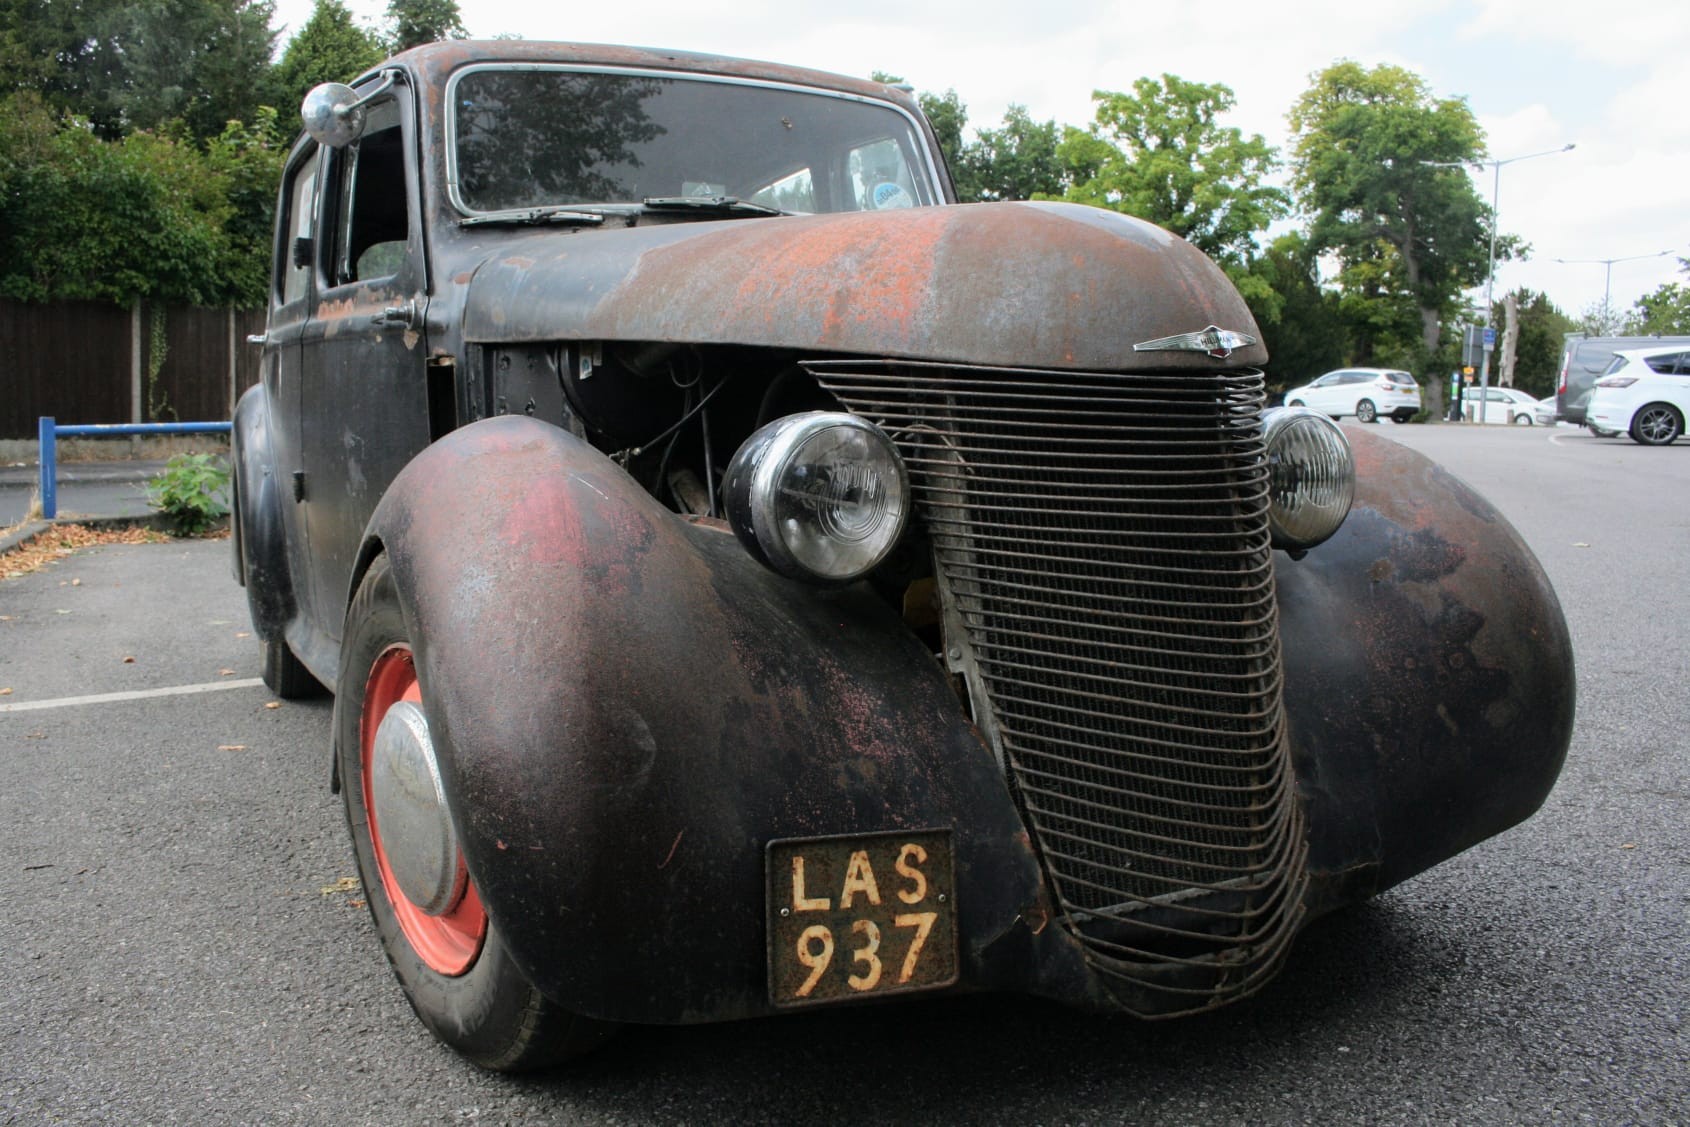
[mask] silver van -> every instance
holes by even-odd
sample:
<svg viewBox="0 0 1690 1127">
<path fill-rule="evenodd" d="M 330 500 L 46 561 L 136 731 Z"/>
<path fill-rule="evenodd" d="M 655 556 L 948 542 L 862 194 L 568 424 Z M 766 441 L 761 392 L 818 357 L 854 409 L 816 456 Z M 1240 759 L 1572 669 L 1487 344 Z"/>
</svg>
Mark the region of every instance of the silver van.
<svg viewBox="0 0 1690 1127">
<path fill-rule="evenodd" d="M 1601 376 L 1611 362 L 1616 352 L 1623 350 L 1684 344 L 1690 346 L 1690 336 L 1624 336 L 1588 337 L 1579 333 L 1567 333 L 1565 337 L 1562 363 L 1558 377 L 1556 395 L 1558 418 L 1583 426 L 1587 424 L 1586 411 L 1595 380 Z"/>
</svg>

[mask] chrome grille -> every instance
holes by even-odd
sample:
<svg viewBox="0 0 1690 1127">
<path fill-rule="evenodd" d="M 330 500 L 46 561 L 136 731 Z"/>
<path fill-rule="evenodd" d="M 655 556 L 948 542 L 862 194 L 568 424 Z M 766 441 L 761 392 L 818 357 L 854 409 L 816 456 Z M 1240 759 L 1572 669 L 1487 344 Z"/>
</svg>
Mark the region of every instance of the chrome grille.
<svg viewBox="0 0 1690 1127">
<path fill-rule="evenodd" d="M 906 459 L 948 608 L 960 621 L 988 715 L 976 717 L 995 739 L 1043 860 L 1062 917 L 1127 1007 L 1154 1016 L 1205 1008 L 1255 990 L 1276 969 L 1303 910 L 1304 843 L 1285 739 L 1261 423 L 1260 373 L 1116 374 L 841 361 L 806 364 L 821 384 L 893 437 Z"/>
</svg>

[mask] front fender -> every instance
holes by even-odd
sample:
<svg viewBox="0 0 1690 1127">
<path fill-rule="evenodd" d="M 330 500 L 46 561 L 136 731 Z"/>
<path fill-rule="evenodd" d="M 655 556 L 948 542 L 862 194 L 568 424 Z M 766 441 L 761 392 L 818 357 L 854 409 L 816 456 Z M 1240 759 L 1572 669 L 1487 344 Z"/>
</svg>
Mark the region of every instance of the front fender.
<svg viewBox="0 0 1690 1127">
<path fill-rule="evenodd" d="M 881 602 L 863 588 L 827 592 L 777 577 L 752 561 L 729 532 L 671 514 L 604 456 L 561 429 L 513 416 L 468 425 L 431 446 L 396 479 L 370 528 L 390 557 L 468 866 L 512 954 L 543 992 L 575 1012 L 625 1021 L 683 1022 L 767 1013 L 763 852 L 769 839 L 941 827 L 953 828 L 964 978 L 990 984 L 1001 962 L 1083 984 L 1079 951 L 1058 927 L 1044 928 L 1039 871 L 1001 774 L 933 659 Z"/>
<path fill-rule="evenodd" d="M 1561 769 L 1573 726 L 1575 676 L 1569 635 L 1558 601 L 1538 561 L 1506 520 L 1474 491 L 1424 456 L 1359 428 L 1347 428 L 1357 460 L 1357 498 L 1340 533 L 1299 560 L 1277 559 L 1286 701 L 1300 796 L 1309 814 L 1311 907 L 1316 911 L 1380 891 L 1524 820 L 1542 804 Z"/>
</svg>

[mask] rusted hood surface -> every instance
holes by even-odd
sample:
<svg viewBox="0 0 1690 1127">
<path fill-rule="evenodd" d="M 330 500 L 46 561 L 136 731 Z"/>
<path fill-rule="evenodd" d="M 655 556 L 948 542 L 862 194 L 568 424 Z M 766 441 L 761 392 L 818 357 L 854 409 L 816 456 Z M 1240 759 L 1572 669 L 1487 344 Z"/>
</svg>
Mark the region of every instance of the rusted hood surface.
<svg viewBox="0 0 1690 1127">
<path fill-rule="evenodd" d="M 1110 211 L 1058 203 L 999 203 L 818 216 L 749 219 L 538 235 L 507 244 L 476 271 L 467 300 L 463 333 L 470 342 L 583 339 L 753 345 L 959 363 L 1111 370 L 1236 367 L 1263 363 L 1267 352 L 1258 344 L 1220 360 L 1196 353 L 1133 351 L 1133 343 L 1215 326 L 1258 335 L 1246 306 L 1219 268 L 1186 242 L 1152 225 Z"/>
</svg>

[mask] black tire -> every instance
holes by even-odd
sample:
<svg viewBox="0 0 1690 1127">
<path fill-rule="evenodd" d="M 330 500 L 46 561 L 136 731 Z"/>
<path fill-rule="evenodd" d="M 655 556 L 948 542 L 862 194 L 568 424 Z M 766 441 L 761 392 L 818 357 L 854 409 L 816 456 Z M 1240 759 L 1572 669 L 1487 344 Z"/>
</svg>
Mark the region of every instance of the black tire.
<svg viewBox="0 0 1690 1127">
<path fill-rule="evenodd" d="M 307 699 L 323 695 L 327 690 L 296 657 L 285 639 L 261 640 L 261 676 L 264 683 L 277 697 L 287 700 Z"/>
<path fill-rule="evenodd" d="M 1630 436 L 1636 443 L 1647 445 L 1667 445 L 1673 443 L 1684 432 L 1684 420 L 1676 408 L 1666 403 L 1650 403 L 1641 408 L 1634 414 L 1630 428 Z"/>
<path fill-rule="evenodd" d="M 1515 415 L 1512 421 L 1514 425 L 1521 425 L 1530 426 L 1534 425 L 1534 420 L 1531 415 L 1522 412 Z"/>
<path fill-rule="evenodd" d="M 409 653 L 410 635 L 385 555 L 373 562 L 350 606 L 343 644 L 336 714 L 336 755 L 342 794 L 365 898 L 390 965 L 413 1010 L 437 1038 L 474 1063 L 490 1069 L 514 1072 L 550 1067 L 600 1045 L 616 1026 L 566 1012 L 541 994 L 509 957 L 496 922 L 486 918 L 484 937 L 461 973 L 443 974 L 418 954 L 396 912 L 392 895 L 405 896 L 396 886 L 390 889 L 377 862 L 367 808 L 362 737 L 366 697 L 378 660 L 400 648 Z"/>
<path fill-rule="evenodd" d="M 1358 402 L 1356 409 L 1356 419 L 1363 424 L 1376 423 L 1378 418 L 1376 405 L 1370 400 L 1363 399 Z"/>
</svg>

